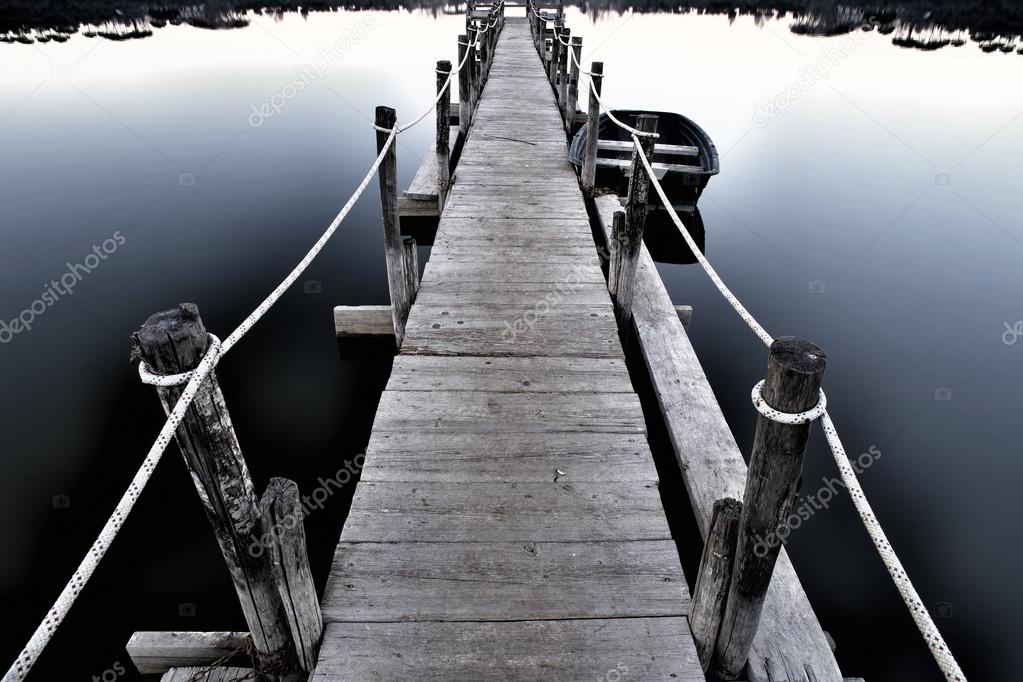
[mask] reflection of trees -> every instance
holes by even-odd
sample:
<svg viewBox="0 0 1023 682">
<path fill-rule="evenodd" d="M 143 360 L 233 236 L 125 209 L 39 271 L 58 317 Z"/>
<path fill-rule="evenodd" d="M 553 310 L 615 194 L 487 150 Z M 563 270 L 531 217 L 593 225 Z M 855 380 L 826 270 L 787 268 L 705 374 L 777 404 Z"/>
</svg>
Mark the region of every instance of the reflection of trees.
<svg viewBox="0 0 1023 682">
<path fill-rule="evenodd" d="M 595 20 L 629 11 L 682 13 L 721 14 L 732 20 L 741 15 L 752 16 L 758 24 L 769 18 L 792 18 L 791 31 L 808 35 L 839 35 L 866 28 L 892 35 L 893 45 L 928 50 L 975 41 L 987 52 L 1021 50 L 1020 37 L 1023 33 L 1023 3 L 995 3 L 978 0 L 906 0 L 886 3 L 851 0 L 779 0 L 774 2 L 706 0 L 582 0 L 574 3 Z M 0 0 L 0 41 L 63 40 L 76 31 L 114 39 L 145 37 L 166 24 L 183 24 L 214 29 L 246 26 L 245 14 L 251 11 L 276 15 L 345 9 L 421 9 L 435 14 L 460 10 L 461 4 L 445 0 L 314 0 L 307 2 L 276 0 L 272 5 L 253 0 L 215 0 L 203 3 L 190 2 L 126 3 L 121 0 Z"/>
</svg>

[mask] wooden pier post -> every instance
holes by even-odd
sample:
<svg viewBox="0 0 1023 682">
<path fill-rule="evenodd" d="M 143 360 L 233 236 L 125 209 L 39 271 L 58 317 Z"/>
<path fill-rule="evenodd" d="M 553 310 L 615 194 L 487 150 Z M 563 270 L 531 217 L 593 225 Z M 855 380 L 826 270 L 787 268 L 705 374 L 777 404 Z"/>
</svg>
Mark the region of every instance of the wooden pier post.
<svg viewBox="0 0 1023 682">
<path fill-rule="evenodd" d="M 735 559 L 724 616 L 716 644 L 716 669 L 724 679 L 736 679 L 743 671 L 758 627 L 765 597 L 782 544 L 778 534 L 789 517 L 798 489 L 811 424 L 788 425 L 773 421 L 761 415 L 758 419 L 746 483 Z M 826 353 L 819 347 L 799 337 L 777 338 L 770 347 L 767 373 L 761 394 L 767 405 L 780 412 L 797 413 L 812 409 L 818 402 L 821 383 L 826 364 Z"/>
<path fill-rule="evenodd" d="M 570 48 L 561 43 L 559 54 L 559 60 L 557 70 L 557 81 L 558 103 L 562 113 L 563 122 L 568 125 L 569 116 L 567 107 L 568 91 L 568 79 L 570 62 L 569 51 Z M 570 43 L 571 35 L 570 29 L 566 28 L 562 30 L 562 38 Z"/>
<path fill-rule="evenodd" d="M 708 671 L 713 655 L 724 611 L 733 568 L 742 504 L 731 497 L 715 501 L 691 602 L 689 621 L 703 671 Z"/>
<path fill-rule="evenodd" d="M 463 65 L 458 74 L 459 96 L 459 129 L 462 140 L 466 139 L 468 133 L 470 118 L 470 99 L 469 66 L 466 54 L 468 50 L 469 42 L 467 34 L 463 34 L 458 36 L 458 50 L 457 55 L 458 63 Z"/>
<path fill-rule="evenodd" d="M 441 60 L 436 63 L 436 85 L 439 96 L 436 106 L 436 142 L 435 146 L 437 169 L 438 201 L 438 212 L 442 212 L 445 204 L 450 186 L 450 111 L 451 87 L 448 83 L 452 66 L 450 61 Z"/>
<path fill-rule="evenodd" d="M 322 615 L 310 566 L 303 524 L 304 514 L 297 484 L 285 478 L 272 478 L 262 496 L 260 504 L 265 527 L 269 529 L 267 551 L 270 558 L 275 581 L 295 643 L 301 669 L 309 673 L 315 668 L 323 627 Z"/>
<path fill-rule="evenodd" d="M 467 62 L 464 67 L 468 70 L 470 90 L 469 103 L 470 101 L 468 122 L 471 124 L 472 120 L 475 116 L 475 112 L 479 96 L 478 68 L 477 61 L 477 44 L 478 28 L 474 27 L 469 29 L 467 33 L 469 42 L 468 48 L 469 54 Z"/>
<path fill-rule="evenodd" d="M 619 323 L 624 326 L 630 322 L 632 317 L 632 304 L 636 266 L 642 243 L 647 210 L 647 204 L 649 189 L 649 178 L 638 151 L 634 150 L 631 169 L 624 225 L 619 234 L 612 237 L 614 244 L 611 255 L 611 268 L 610 273 L 615 279 L 614 293 Z M 643 132 L 656 132 L 658 117 L 654 115 L 641 114 L 636 116 L 636 128 Z M 652 158 L 654 137 L 640 137 L 640 143 L 647 158 Z"/>
<path fill-rule="evenodd" d="M 589 97 L 588 102 L 587 133 L 584 151 L 584 157 L 581 174 L 582 187 L 586 193 L 592 195 L 595 185 L 596 163 L 598 151 L 600 104 L 597 97 L 601 91 L 603 63 L 595 60 L 591 65 L 590 73 L 591 85 L 588 89 Z"/>
<path fill-rule="evenodd" d="M 383 218 L 385 256 L 395 335 L 396 345 L 400 348 L 404 335 L 405 325 L 411 305 L 410 296 L 407 287 L 397 205 L 397 188 L 396 145 L 392 143 L 383 158 L 378 170 Z M 378 129 L 376 133 L 378 155 L 391 135 L 388 131 L 396 126 L 396 113 L 394 109 L 386 106 L 377 106 L 375 119 Z"/>
<path fill-rule="evenodd" d="M 569 67 L 570 75 L 569 79 L 566 103 L 566 132 L 570 135 L 572 135 L 575 122 L 578 99 L 578 87 L 581 75 L 581 61 L 582 41 L 581 37 L 576 36 L 571 39 L 572 47 L 569 62 Z"/>
<path fill-rule="evenodd" d="M 557 93 L 557 83 L 558 69 L 560 62 L 561 43 L 559 37 L 564 27 L 564 22 L 560 17 L 554 21 L 553 30 L 551 36 L 551 55 L 548 67 L 548 75 L 551 85 L 555 87 Z"/>
<path fill-rule="evenodd" d="M 215 372 L 210 372 L 174 435 L 213 529 L 233 582 L 255 649 L 255 665 L 271 674 L 267 679 L 293 680 L 299 676 L 300 662 L 296 655 L 296 640 L 288 623 L 307 619 L 304 606 L 298 614 L 293 604 L 282 600 L 267 544 L 271 527 L 264 517 Z M 196 305 L 184 302 L 176 308 L 152 315 L 131 338 L 132 358 L 142 360 L 156 374 L 171 375 L 194 370 L 208 351 L 209 337 Z M 157 392 L 166 413 L 170 414 L 185 386 L 157 387 Z M 311 582 L 290 586 L 303 604 L 309 601 Z M 308 566 L 308 557 L 292 554 L 293 561 Z M 314 587 L 310 599 L 318 604 Z"/>
<path fill-rule="evenodd" d="M 418 291 L 419 283 L 419 273 L 417 247 L 417 243 L 415 239 L 411 237 L 406 237 L 402 242 L 402 247 L 403 265 L 405 276 L 405 282 L 409 297 L 410 306 L 414 302 Z"/>
</svg>

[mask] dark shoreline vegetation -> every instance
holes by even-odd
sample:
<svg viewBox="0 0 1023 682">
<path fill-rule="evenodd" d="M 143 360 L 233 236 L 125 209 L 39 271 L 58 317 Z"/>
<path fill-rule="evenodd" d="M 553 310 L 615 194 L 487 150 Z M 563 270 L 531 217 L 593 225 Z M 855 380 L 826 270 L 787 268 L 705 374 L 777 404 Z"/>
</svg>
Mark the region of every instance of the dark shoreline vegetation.
<svg viewBox="0 0 1023 682">
<path fill-rule="evenodd" d="M 744 14 L 762 20 L 773 18 L 791 18 L 790 29 L 797 34 L 827 36 L 842 35 L 858 30 L 875 30 L 892 37 L 892 43 L 899 47 L 932 50 L 974 42 L 985 52 L 1023 53 L 1023 4 L 974 0 L 967 2 L 942 1 L 862 2 L 848 0 L 798 0 L 787 2 L 747 2 L 739 4 L 716 0 L 696 0 L 689 2 L 662 0 L 603 0 L 574 3 L 584 11 L 599 17 L 628 11 L 713 14 L 726 15 L 731 19 Z M 424 10 L 436 13 L 461 13 L 462 5 L 440 0 L 373 0 L 362 2 L 323 0 L 302 3 L 283 0 L 270 4 L 249 0 L 219 0 L 207 3 L 181 2 L 130 2 L 123 0 L 0 0 L 0 41 L 9 43 L 64 42 L 75 33 L 114 40 L 145 38 L 161 27 L 184 24 L 207 29 L 241 28 L 248 25 L 248 12 L 280 16 L 286 13 L 368 9 L 379 10 Z"/>
</svg>

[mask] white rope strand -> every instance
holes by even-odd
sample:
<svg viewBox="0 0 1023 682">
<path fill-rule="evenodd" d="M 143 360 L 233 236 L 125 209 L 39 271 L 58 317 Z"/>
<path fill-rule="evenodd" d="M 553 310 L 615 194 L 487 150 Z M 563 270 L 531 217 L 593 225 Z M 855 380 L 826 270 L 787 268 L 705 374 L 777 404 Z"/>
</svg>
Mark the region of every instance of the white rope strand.
<svg viewBox="0 0 1023 682">
<path fill-rule="evenodd" d="M 761 382 L 754 388 L 753 399 L 758 411 L 774 421 L 805 423 L 810 417 L 819 418 L 829 446 L 854 505 L 886 568 L 941 671 L 949 682 L 966 682 L 965 676 L 895 553 L 863 492 L 832 420 L 826 409 L 826 400 L 822 390 L 818 406 L 804 413 L 794 414 L 781 413 L 767 406 L 760 395 Z M 740 302 L 724 283 L 702 253 L 669 201 L 642 149 L 639 139 L 634 135 L 633 143 L 650 181 L 676 226 L 694 255 L 718 290 L 755 334 L 769 347 L 774 340 Z"/>
</svg>

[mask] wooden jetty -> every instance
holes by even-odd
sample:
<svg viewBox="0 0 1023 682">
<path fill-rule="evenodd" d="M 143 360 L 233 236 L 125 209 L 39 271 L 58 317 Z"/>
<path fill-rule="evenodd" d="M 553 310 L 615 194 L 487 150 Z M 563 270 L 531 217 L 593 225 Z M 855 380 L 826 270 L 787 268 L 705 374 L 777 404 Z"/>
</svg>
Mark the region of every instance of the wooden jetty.
<svg viewBox="0 0 1023 682">
<path fill-rule="evenodd" d="M 657 476 L 646 440 L 644 418 L 626 368 L 612 304 L 593 243 L 587 209 L 568 155 L 561 115 L 524 20 L 508 19 L 457 170 L 391 376 L 379 405 L 363 469 L 322 602 L 325 630 L 314 680 L 427 679 L 431 680 L 600 679 L 627 671 L 632 679 L 704 680 L 688 623 L 689 595 L 658 493 Z"/>
<path fill-rule="evenodd" d="M 781 546 L 754 547 L 792 509 L 810 423 L 784 424 L 760 416 L 748 471 L 685 332 L 693 309 L 672 304 L 642 240 L 648 190 L 646 173 L 634 152 L 628 200 L 592 195 L 597 138 L 591 138 L 580 176 L 568 160 L 567 138 L 581 120 L 596 122 L 602 63 L 593 63 L 588 115 L 578 111 L 581 39 L 570 35 L 560 12 L 544 17 L 530 5 L 525 18 L 504 18 L 504 5 L 467 7 L 467 34 L 459 39 L 458 111 L 450 111 L 449 61 L 437 64 L 437 142 L 405 195 L 398 196 L 393 138 L 397 115 L 386 107 L 377 108 L 377 135 L 390 305 L 335 308 L 337 336 L 392 336 L 398 352 L 377 412 L 354 497 L 319 605 L 311 581 L 295 484 L 276 478 L 258 500 L 214 376 L 177 434 L 233 576 L 250 632 L 135 634 L 127 648 L 139 669 L 167 680 L 243 680 L 252 673 L 235 660 L 248 651 L 264 680 L 707 680 L 842 682 L 832 649 Z M 642 409 L 620 339 L 636 342 L 658 401 L 705 544 L 698 576 L 685 577 L 665 514 Z M 778 339 L 771 348 L 763 398 L 775 410 L 798 414 L 814 407 L 827 355 L 801 339 Z M 151 317 L 134 339 L 144 360 L 163 375 L 194 370 L 207 351 L 206 332 L 193 306 Z M 420 282 L 414 239 L 402 239 L 400 217 L 440 215 L 431 254 Z M 637 116 L 637 135 L 656 130 L 656 117 Z M 168 411 L 181 388 L 159 388 Z M 655 143 L 649 135 L 639 142 L 649 154 Z"/>
</svg>

